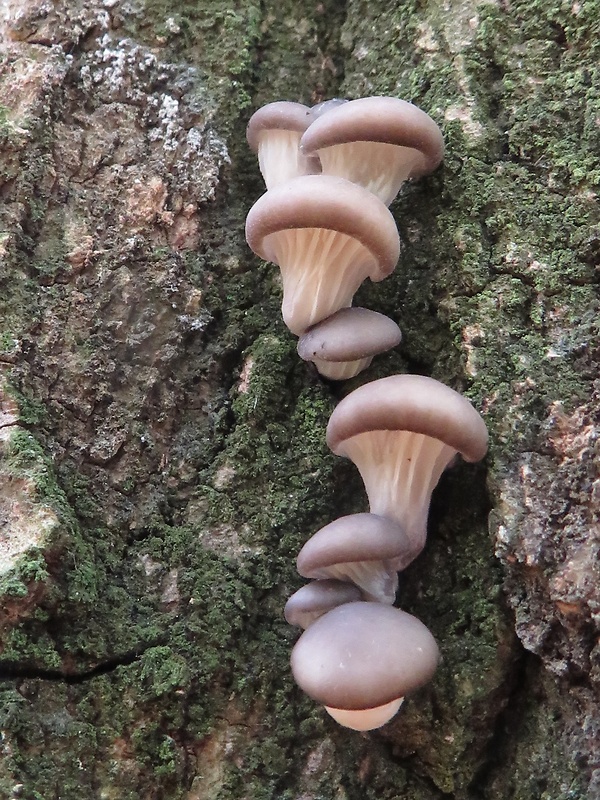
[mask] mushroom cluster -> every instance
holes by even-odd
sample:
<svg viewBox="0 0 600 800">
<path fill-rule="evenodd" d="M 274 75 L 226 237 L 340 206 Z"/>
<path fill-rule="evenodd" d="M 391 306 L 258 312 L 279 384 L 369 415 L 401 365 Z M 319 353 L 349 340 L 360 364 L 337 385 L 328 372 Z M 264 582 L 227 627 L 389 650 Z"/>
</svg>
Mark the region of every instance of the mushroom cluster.
<svg viewBox="0 0 600 800">
<path fill-rule="evenodd" d="M 438 381 L 419 375 L 394 375 L 365 384 L 346 396 L 334 410 L 327 427 L 327 444 L 334 453 L 351 459 L 363 477 L 370 511 L 341 517 L 317 531 L 302 548 L 296 561 L 299 574 L 311 581 L 289 599 L 284 610 L 287 621 L 304 629 L 291 654 L 292 671 L 299 686 L 343 726 L 364 731 L 382 726 L 394 716 L 406 694 L 430 681 L 440 655 L 432 633 L 417 618 L 393 606 L 398 586 L 398 576 L 424 548 L 430 497 L 442 473 L 459 455 L 471 463 L 484 457 L 488 445 L 485 424 L 468 400 Z M 405 101 L 387 97 L 373 97 L 350 101 L 332 100 L 310 108 L 294 102 L 273 102 L 253 114 L 248 127 L 248 142 L 257 155 L 267 191 L 251 208 L 246 223 L 246 240 L 256 254 L 279 265 L 283 284 L 282 319 L 299 340 L 298 354 L 314 364 L 323 376 L 338 380 L 354 376 L 368 366 L 373 356 L 400 343 L 399 326 L 380 313 L 352 306 L 353 295 L 366 277 L 379 282 L 393 271 L 399 256 L 399 236 L 388 207 L 405 180 L 432 172 L 442 160 L 443 142 L 440 130 L 427 114 Z"/>
<path fill-rule="evenodd" d="M 299 103 L 280 101 L 263 106 L 251 117 L 247 131 L 248 144 L 256 152 L 267 191 L 250 210 L 246 223 L 246 239 L 251 249 L 262 258 L 280 266 L 283 288 L 282 316 L 286 325 L 299 338 L 298 353 L 303 359 L 313 361 L 322 375 L 335 381 L 352 377 L 368 366 L 375 355 L 396 346 L 402 337 L 397 324 L 379 313 L 351 306 L 355 292 L 366 278 L 380 282 L 393 271 L 399 258 L 400 244 L 397 228 L 388 207 L 405 180 L 429 173 L 437 167 L 443 157 L 443 139 L 437 124 L 424 112 L 406 101 L 390 97 L 370 97 L 350 101 L 331 100 L 310 108 Z"/>
<path fill-rule="evenodd" d="M 367 383 L 347 395 L 332 412 L 327 428 L 327 443 L 334 453 L 351 459 L 360 471 L 369 501 L 369 512 L 344 516 L 320 529 L 303 546 L 296 561 L 299 574 L 313 581 L 299 590 L 286 603 L 286 620 L 305 629 L 292 653 L 292 670 L 297 683 L 341 724 L 361 731 L 381 726 L 396 713 L 405 694 L 425 684 L 433 675 L 439 654 L 434 638 L 419 620 L 393 606 L 398 586 L 398 573 L 406 568 L 424 548 L 431 495 L 442 473 L 459 456 L 470 463 L 482 459 L 487 449 L 487 430 L 481 417 L 465 397 L 430 377 L 404 374 L 391 376 Z"/>
</svg>

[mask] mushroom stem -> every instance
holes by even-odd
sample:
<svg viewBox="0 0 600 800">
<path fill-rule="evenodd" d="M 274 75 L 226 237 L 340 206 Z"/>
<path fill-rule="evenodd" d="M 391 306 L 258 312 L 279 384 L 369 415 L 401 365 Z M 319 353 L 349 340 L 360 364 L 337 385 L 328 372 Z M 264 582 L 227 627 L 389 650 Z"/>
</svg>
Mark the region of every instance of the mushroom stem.
<svg viewBox="0 0 600 800">
<path fill-rule="evenodd" d="M 317 358 L 313 358 L 313 362 L 320 375 L 331 380 L 345 380 L 357 375 L 371 364 L 373 356 L 350 361 L 334 362 Z"/>
<path fill-rule="evenodd" d="M 350 306 L 354 295 L 364 279 L 366 255 L 365 250 L 361 243 L 349 236 L 330 230 L 314 228 L 296 229 L 287 238 L 271 236 L 264 241 L 271 254 L 271 260 L 280 265 L 283 285 L 282 317 L 291 332 L 299 336 L 309 328 L 340 309 Z M 335 271 L 331 267 L 332 263 L 336 265 Z"/>
<path fill-rule="evenodd" d="M 317 171 L 314 158 L 310 159 L 301 153 L 298 147 L 301 133 L 291 130 L 271 130 L 260 135 L 258 139 L 258 154 L 259 167 L 267 187 L 274 187 L 300 175 L 310 174 Z"/>
<path fill-rule="evenodd" d="M 423 549 L 426 538 L 428 511 L 432 492 L 445 468 L 455 456 L 457 451 L 439 440 L 422 434 L 405 431 L 401 437 L 390 435 L 389 431 L 381 430 L 356 435 L 345 441 L 345 454 L 356 464 L 363 480 L 369 501 L 370 512 L 394 520 L 402 526 L 414 549 L 413 558 Z"/>
</svg>

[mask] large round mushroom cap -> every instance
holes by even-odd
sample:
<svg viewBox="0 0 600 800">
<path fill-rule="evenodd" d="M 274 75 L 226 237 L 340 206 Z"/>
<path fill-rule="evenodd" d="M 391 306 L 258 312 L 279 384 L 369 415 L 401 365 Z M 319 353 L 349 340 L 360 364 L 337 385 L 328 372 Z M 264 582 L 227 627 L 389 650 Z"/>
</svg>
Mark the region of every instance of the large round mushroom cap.
<svg viewBox="0 0 600 800">
<path fill-rule="evenodd" d="M 475 462 L 483 458 L 487 450 L 487 431 L 484 421 L 468 400 L 457 392 L 432 378 L 418 375 L 393 375 L 363 385 L 344 398 L 334 410 L 327 427 L 327 444 L 336 455 L 345 455 L 344 442 L 354 436 L 369 431 L 404 430 L 422 434 L 438 440 L 458 451 L 466 461 Z"/>
<path fill-rule="evenodd" d="M 416 160 L 408 177 L 415 177 L 430 173 L 437 167 L 443 158 L 444 144 L 440 129 L 430 116 L 413 104 L 398 98 L 375 96 L 353 100 L 339 105 L 319 116 L 306 130 L 301 139 L 300 148 L 308 155 L 324 148 L 354 142 L 377 142 L 405 147 L 418 151 L 421 157 Z"/>
<path fill-rule="evenodd" d="M 393 607 L 367 602 L 356 602 L 339 606 L 316 620 L 302 635 L 293 650 L 291 659 L 292 669 L 296 682 L 310 697 L 326 706 L 338 709 L 359 710 L 379 707 L 417 689 L 429 681 L 434 674 L 439 658 L 438 646 L 426 626 L 413 616 Z"/>
</svg>

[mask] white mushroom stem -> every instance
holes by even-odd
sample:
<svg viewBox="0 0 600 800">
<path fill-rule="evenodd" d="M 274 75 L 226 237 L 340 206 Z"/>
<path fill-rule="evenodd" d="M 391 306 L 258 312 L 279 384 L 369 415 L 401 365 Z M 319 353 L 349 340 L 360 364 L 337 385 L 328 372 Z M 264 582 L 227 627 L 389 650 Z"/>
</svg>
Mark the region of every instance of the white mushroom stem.
<svg viewBox="0 0 600 800">
<path fill-rule="evenodd" d="M 377 196 L 388 206 L 395 198 L 402 185 L 409 177 L 414 167 L 422 161 L 422 154 L 415 149 L 386 143 L 358 141 L 329 146 L 318 150 L 323 172 L 325 174 L 342 177 L 367 189 Z"/>
<path fill-rule="evenodd" d="M 263 131 L 260 135 L 257 154 L 260 168 L 267 190 L 279 185 L 296 177 L 314 172 L 315 159 L 310 159 L 302 154 L 298 146 L 302 132 L 283 130 L 271 129 Z"/>
<path fill-rule="evenodd" d="M 348 728 L 359 731 L 363 731 L 372 730 L 380 727 L 387 723 L 397 712 L 405 698 L 401 697 L 384 705 L 375 708 L 362 710 L 348 710 L 340 709 L 324 706 L 325 710 L 341 725 Z"/>
<path fill-rule="evenodd" d="M 355 292 L 373 267 L 373 257 L 360 242 L 348 235 L 327 229 L 315 228 L 302 228 L 282 231 L 270 235 L 264 239 L 264 249 L 270 259 L 280 266 L 283 284 L 282 314 L 285 324 L 296 335 L 302 335 L 308 328 L 342 308 L 350 306 Z"/>
<path fill-rule="evenodd" d="M 354 462 L 360 473 L 366 488 L 371 512 L 396 521 L 402 526 L 415 549 L 415 557 L 422 549 L 426 540 L 428 511 L 432 492 L 445 468 L 455 456 L 457 451 L 439 440 L 422 434 L 405 431 L 395 431 L 380 430 L 357 434 L 344 442 L 344 453 Z"/>
<path fill-rule="evenodd" d="M 373 356 L 351 361 L 335 362 L 317 358 L 313 358 L 313 362 L 321 375 L 331 380 L 346 380 L 357 375 L 371 364 Z"/>
</svg>

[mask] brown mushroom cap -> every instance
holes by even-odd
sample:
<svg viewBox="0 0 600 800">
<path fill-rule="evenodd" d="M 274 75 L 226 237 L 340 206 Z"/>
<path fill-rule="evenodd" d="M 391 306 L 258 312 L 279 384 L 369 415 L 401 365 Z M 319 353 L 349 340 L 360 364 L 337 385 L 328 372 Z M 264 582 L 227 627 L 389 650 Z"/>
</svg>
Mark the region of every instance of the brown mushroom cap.
<svg viewBox="0 0 600 800">
<path fill-rule="evenodd" d="M 340 563 L 368 561 L 389 561 L 396 565 L 395 571 L 403 569 L 411 559 L 405 563 L 405 556 L 410 554 L 412 546 L 402 528 L 395 522 L 379 515 L 368 513 L 360 513 L 341 517 L 320 529 L 305 543 L 297 557 L 297 568 L 300 575 L 309 578 L 327 578 L 327 568 Z"/>
<path fill-rule="evenodd" d="M 285 620 L 290 624 L 306 628 L 325 613 L 340 605 L 350 602 L 360 601 L 361 597 L 360 590 L 352 584 L 337 580 L 328 579 L 313 581 L 302 587 L 289 598 L 284 609 Z"/>
<path fill-rule="evenodd" d="M 300 133 L 304 132 L 313 120 L 310 108 L 302 104 L 290 101 L 276 101 L 259 108 L 252 116 L 248 124 L 246 133 L 248 144 L 254 152 L 258 151 L 260 135 L 264 130 L 281 130 L 294 131 Z"/>
<path fill-rule="evenodd" d="M 423 434 L 438 440 L 458 451 L 466 461 L 475 462 L 483 458 L 487 450 L 487 430 L 482 418 L 467 399 L 454 390 L 431 378 L 418 375 L 394 375 L 364 385 L 345 397 L 334 410 L 327 427 L 327 444 L 336 455 L 345 455 L 344 442 L 357 434 L 378 430 L 404 430 Z"/>
<path fill-rule="evenodd" d="M 398 523 L 379 515 L 367 513 L 361 513 L 338 518 L 315 533 L 302 548 L 297 558 L 297 571 L 304 577 L 320 579 L 332 578 L 351 582 L 361 589 L 366 600 L 390 604 L 394 602 L 398 586 L 397 572 L 403 569 L 414 559 L 414 545 Z"/>
<path fill-rule="evenodd" d="M 401 332 L 397 324 L 383 314 L 360 307 L 351 307 L 342 309 L 311 328 L 300 338 L 297 349 L 299 356 L 306 361 L 317 359 L 330 362 L 345 362 L 369 357 L 388 350 L 398 345 L 401 340 Z"/>
<path fill-rule="evenodd" d="M 369 275 L 372 281 L 380 281 L 392 272 L 398 260 L 400 249 L 398 232 L 393 217 L 383 202 L 366 190 L 342 178 L 320 175 L 306 175 L 275 187 L 260 197 L 250 210 L 246 222 L 246 239 L 251 249 L 264 260 L 273 260 L 273 254 L 267 239 L 272 234 L 288 230 L 308 228 L 330 230 L 345 234 L 361 243 L 370 254 Z"/>
<path fill-rule="evenodd" d="M 437 644 L 426 626 L 413 616 L 393 607 L 375 603 L 357 602 L 342 605 L 325 614 L 313 623 L 302 635 L 295 646 L 291 658 L 292 670 L 297 684 L 313 699 L 334 709 L 357 710 L 381 706 L 419 688 L 430 680 L 435 671 L 439 657 Z"/>
<path fill-rule="evenodd" d="M 444 144 L 441 131 L 431 117 L 414 105 L 401 99 L 390 97 L 368 97 L 341 104 L 320 116 L 308 127 L 301 140 L 301 149 L 306 154 L 311 154 L 323 148 L 349 142 L 368 141 L 399 145 L 419 151 L 422 157 L 412 169 L 410 177 L 417 177 L 432 172 L 443 159 Z"/>
</svg>

